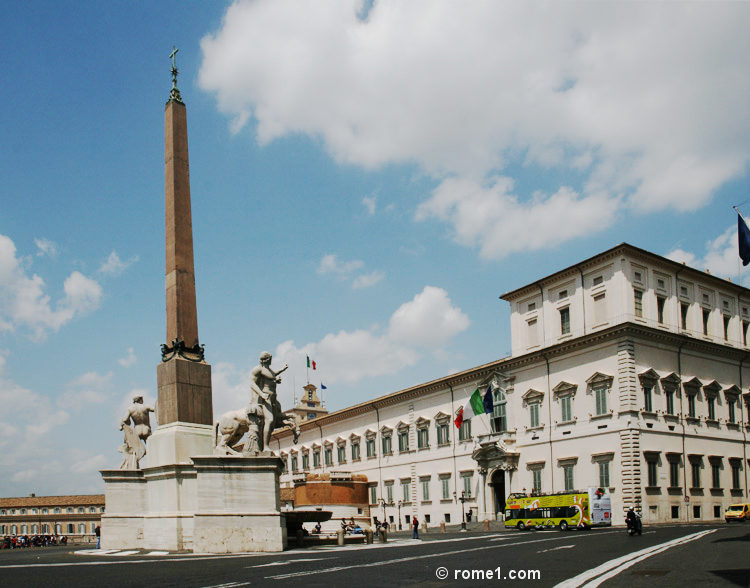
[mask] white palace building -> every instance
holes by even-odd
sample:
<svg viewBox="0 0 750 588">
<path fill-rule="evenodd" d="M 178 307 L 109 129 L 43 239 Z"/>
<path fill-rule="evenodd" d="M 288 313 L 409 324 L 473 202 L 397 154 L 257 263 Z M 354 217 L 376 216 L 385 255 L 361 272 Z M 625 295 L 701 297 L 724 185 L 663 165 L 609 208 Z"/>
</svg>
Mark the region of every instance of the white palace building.
<svg viewBox="0 0 750 588">
<path fill-rule="evenodd" d="M 729 504 L 748 500 L 747 402 L 750 397 L 750 357 L 747 336 L 750 323 L 750 289 L 624 243 L 500 297 L 511 305 L 512 356 L 302 422 L 300 439 L 294 445 L 289 430 L 276 432 L 272 446 L 287 463 L 281 484 L 289 486 L 309 473 L 352 472 L 369 478 L 370 515 L 406 523 L 413 514 L 429 525 L 462 522 L 462 504 L 473 520 L 500 519 L 507 495 L 513 492 L 553 492 L 590 487 L 609 487 L 615 514 L 632 505 L 650 522 L 717 520 Z M 495 380 L 494 413 L 473 418 L 457 430 L 451 421 L 474 388 L 484 389 Z"/>
</svg>

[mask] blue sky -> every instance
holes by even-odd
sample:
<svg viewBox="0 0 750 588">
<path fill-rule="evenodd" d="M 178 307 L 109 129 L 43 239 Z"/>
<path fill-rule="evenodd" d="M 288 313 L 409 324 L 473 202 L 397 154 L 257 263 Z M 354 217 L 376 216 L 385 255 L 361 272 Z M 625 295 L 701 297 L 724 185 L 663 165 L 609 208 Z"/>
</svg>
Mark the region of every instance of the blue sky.
<svg viewBox="0 0 750 588">
<path fill-rule="evenodd" d="M 319 362 L 311 382 L 329 386 L 323 398 L 331 410 L 503 357 L 510 351 L 508 308 L 497 296 L 624 241 L 737 280 L 734 204 L 750 215 L 747 168 L 750 157 L 749 3 L 622 3 L 286 2 L 28 2 L 0 6 L 3 82 L 0 86 L 0 396 L 0 495 L 102 491 L 98 469 L 118 466 L 118 418 L 135 392 L 155 400 L 155 370 L 164 338 L 163 107 L 170 89 L 169 52 L 178 45 L 179 86 L 188 111 L 199 329 L 213 373 L 215 415 L 247 401 L 249 372 L 263 349 L 291 365 L 280 391 L 285 408 L 305 382 L 305 354 Z"/>
</svg>

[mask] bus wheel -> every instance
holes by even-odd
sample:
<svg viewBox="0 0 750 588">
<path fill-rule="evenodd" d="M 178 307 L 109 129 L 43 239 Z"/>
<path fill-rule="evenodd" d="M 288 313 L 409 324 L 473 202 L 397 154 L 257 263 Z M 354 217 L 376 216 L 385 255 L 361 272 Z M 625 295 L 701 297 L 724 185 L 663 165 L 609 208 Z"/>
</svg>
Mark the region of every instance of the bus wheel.
<svg viewBox="0 0 750 588">
<path fill-rule="evenodd" d="M 567 531 L 568 529 L 568 523 L 564 520 L 559 523 L 558 527 L 560 531 Z"/>
<path fill-rule="evenodd" d="M 524 522 L 520 521 L 521 522 L 518 522 L 516 526 L 518 530 L 522 530 L 521 531 L 525 529 L 525 525 Z"/>
</svg>

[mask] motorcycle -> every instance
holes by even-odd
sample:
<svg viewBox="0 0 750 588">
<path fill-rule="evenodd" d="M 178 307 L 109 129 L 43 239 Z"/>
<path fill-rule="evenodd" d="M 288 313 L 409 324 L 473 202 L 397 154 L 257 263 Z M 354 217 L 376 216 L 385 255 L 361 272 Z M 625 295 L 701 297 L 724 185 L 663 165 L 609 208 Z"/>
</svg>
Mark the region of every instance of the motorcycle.
<svg viewBox="0 0 750 588">
<path fill-rule="evenodd" d="M 627 532 L 630 537 L 636 534 L 641 535 L 642 533 L 642 523 L 640 518 L 637 514 L 632 518 L 626 518 Z"/>
</svg>

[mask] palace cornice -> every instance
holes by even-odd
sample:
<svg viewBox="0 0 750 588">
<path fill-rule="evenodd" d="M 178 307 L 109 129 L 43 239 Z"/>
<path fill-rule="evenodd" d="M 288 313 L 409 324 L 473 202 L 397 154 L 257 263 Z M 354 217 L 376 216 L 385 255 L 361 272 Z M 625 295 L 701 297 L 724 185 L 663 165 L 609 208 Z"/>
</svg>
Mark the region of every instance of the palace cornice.
<svg viewBox="0 0 750 588">
<path fill-rule="evenodd" d="M 621 256 L 631 259 L 638 260 L 644 263 L 657 264 L 666 272 L 678 273 L 682 276 L 689 276 L 693 278 L 711 283 L 718 288 L 730 290 L 736 295 L 746 299 L 750 298 L 750 290 L 733 282 L 653 253 L 627 243 L 622 243 L 610 249 L 538 280 L 531 284 L 526 285 L 501 295 L 500 298 L 509 302 L 521 298 L 542 287 L 571 275 L 578 275 L 583 269 L 588 269 L 608 260 Z"/>
</svg>

